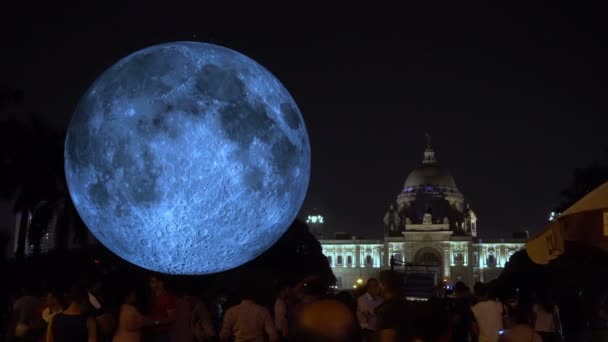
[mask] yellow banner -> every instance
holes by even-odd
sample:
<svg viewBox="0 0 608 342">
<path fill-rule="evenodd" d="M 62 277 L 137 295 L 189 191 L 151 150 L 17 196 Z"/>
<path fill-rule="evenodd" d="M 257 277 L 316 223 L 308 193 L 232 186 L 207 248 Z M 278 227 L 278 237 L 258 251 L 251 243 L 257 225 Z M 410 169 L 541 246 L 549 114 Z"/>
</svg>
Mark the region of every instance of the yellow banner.
<svg viewBox="0 0 608 342">
<path fill-rule="evenodd" d="M 528 256 L 537 264 L 548 264 L 551 260 L 555 259 L 560 255 L 564 253 L 564 240 L 559 222 L 556 220 L 550 223 L 545 229 L 545 230 L 536 237 L 528 242 L 525 247 Z"/>
</svg>

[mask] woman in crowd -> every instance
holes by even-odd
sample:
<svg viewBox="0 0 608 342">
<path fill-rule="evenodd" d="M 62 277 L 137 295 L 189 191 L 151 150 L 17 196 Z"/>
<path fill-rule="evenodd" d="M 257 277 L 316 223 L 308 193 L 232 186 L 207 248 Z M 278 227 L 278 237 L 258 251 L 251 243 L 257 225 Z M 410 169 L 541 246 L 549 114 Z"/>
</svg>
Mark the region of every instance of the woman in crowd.
<svg viewBox="0 0 608 342">
<path fill-rule="evenodd" d="M 47 342 L 96 342 L 96 326 L 95 319 L 87 315 L 86 312 L 88 297 L 86 290 L 80 286 L 73 286 L 70 292 L 70 302 L 67 308 L 63 312 L 55 314 L 50 321 L 47 330 Z"/>
<path fill-rule="evenodd" d="M 559 315 L 559 309 L 549 295 L 542 295 L 532 308 L 533 314 L 533 323 L 535 331 L 539 333 L 542 337 L 544 342 L 561 341 L 561 321 Z"/>
<path fill-rule="evenodd" d="M 60 294 L 56 291 L 49 291 L 47 295 L 46 301 L 47 306 L 42 312 L 42 319 L 48 324 L 54 315 L 63 311 L 63 302 Z"/>
<path fill-rule="evenodd" d="M 150 320 L 145 318 L 140 312 L 138 308 L 138 297 L 136 289 L 130 289 L 125 297 L 124 302 L 120 308 L 118 328 L 112 342 L 139 342 L 141 339 L 141 328 L 145 325 L 149 325 L 151 324 Z"/>
<path fill-rule="evenodd" d="M 198 299 L 195 303 L 194 308 L 192 312 L 192 329 L 194 336 L 194 340 L 197 342 L 201 342 L 214 341 L 217 339 L 217 335 L 212 323 L 212 317 L 210 312 L 204 300 Z"/>
</svg>

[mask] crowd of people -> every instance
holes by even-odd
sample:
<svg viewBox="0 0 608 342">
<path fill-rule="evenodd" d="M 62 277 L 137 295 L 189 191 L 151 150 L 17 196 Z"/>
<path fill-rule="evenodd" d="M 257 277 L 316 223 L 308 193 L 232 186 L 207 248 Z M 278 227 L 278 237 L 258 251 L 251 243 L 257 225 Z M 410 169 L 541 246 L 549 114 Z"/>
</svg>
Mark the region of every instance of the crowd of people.
<svg viewBox="0 0 608 342">
<path fill-rule="evenodd" d="M 450 286 L 437 286 L 431 299 L 419 300 L 403 297 L 402 277 L 393 271 L 383 271 L 378 279 L 368 279 L 366 285 L 357 291 L 342 291 L 334 293 L 314 275 L 294 284 L 278 283 L 274 292 L 274 303 L 262 303 L 254 286 L 243 284 L 237 294 L 215 294 L 210 296 L 201 291 L 176 287 L 171 289 L 162 275 L 152 274 L 146 280 L 146 284 L 134 284 L 130 281 L 121 282 L 120 290 L 108 291 L 107 284 L 98 279 L 89 283 L 77 282 L 66 289 L 47 289 L 43 295 L 31 286 L 22 286 L 20 293 L 13 295 L 7 330 L 7 341 L 37 342 L 41 341 L 56 342 L 100 341 L 105 342 L 142 342 L 247 341 L 448 341 L 462 342 L 562 341 L 564 337 L 559 308 L 548 293 L 541 293 L 531 298 L 521 298 L 516 291 L 511 295 L 499 299 L 491 285 L 476 283 L 472 292 L 462 281 Z"/>
</svg>

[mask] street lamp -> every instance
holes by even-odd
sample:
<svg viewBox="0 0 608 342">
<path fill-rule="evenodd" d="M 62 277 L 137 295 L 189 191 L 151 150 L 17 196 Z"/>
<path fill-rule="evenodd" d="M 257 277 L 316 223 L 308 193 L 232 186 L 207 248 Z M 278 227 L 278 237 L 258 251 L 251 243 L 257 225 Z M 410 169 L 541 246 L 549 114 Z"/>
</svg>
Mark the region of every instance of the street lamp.
<svg viewBox="0 0 608 342">
<path fill-rule="evenodd" d="M 357 284 L 361 285 L 363 283 L 363 279 L 362 278 L 358 278 L 357 280 Z"/>
<path fill-rule="evenodd" d="M 353 285 L 353 289 L 356 289 L 357 287 L 357 285 Z"/>
</svg>

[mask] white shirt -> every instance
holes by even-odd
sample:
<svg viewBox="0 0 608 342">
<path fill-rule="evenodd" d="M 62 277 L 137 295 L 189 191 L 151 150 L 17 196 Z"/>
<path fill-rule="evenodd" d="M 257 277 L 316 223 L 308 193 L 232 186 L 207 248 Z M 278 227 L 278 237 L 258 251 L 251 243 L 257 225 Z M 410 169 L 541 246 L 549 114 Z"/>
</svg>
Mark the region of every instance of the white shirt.
<svg viewBox="0 0 608 342">
<path fill-rule="evenodd" d="M 98 310 L 101 308 L 101 304 L 100 303 L 94 295 L 89 292 L 88 293 L 88 299 L 90 304 L 97 310 Z"/>
<path fill-rule="evenodd" d="M 379 297 L 373 298 L 368 292 L 358 298 L 357 303 L 357 318 L 362 329 L 366 329 L 374 331 L 378 330 L 377 329 L 377 315 L 375 309 L 383 303 L 383 298 Z"/>
<path fill-rule="evenodd" d="M 512 328 L 506 331 L 500 338 L 500 342 L 543 342 L 542 337 L 538 334 L 530 327 L 526 325 L 517 325 Z"/>
<path fill-rule="evenodd" d="M 499 330 L 503 330 L 503 307 L 501 303 L 496 301 L 487 300 L 478 303 L 472 307 L 472 310 L 479 327 L 479 342 L 497 342 L 499 338 Z"/>
</svg>

